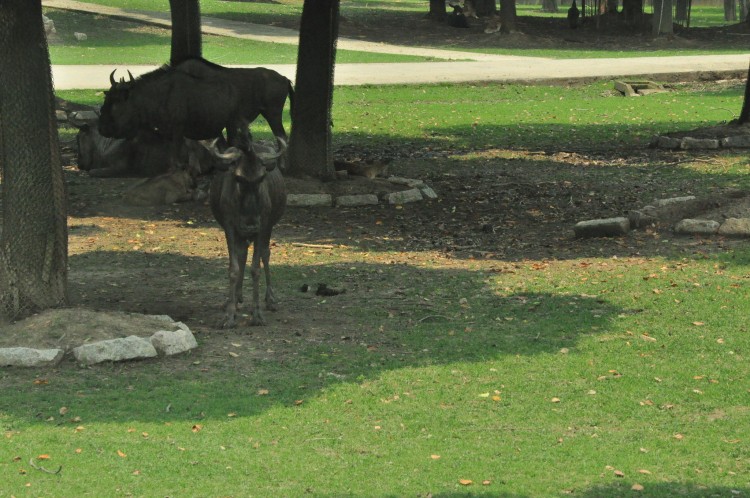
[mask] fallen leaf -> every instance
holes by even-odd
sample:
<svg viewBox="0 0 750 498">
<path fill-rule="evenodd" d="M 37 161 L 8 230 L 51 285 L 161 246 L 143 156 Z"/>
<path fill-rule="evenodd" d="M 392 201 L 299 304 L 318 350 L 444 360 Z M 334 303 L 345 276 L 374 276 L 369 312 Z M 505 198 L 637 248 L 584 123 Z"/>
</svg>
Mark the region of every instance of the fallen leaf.
<svg viewBox="0 0 750 498">
<path fill-rule="evenodd" d="M 472 480 L 464 479 L 460 479 L 458 483 L 464 486 L 468 486 L 473 484 L 473 482 Z"/>
<path fill-rule="evenodd" d="M 45 385 L 49 384 L 49 381 L 47 379 L 37 378 L 39 379 L 35 379 L 33 382 L 34 385 Z"/>
<path fill-rule="evenodd" d="M 483 393 L 479 394 L 479 397 L 486 398 L 487 398 L 491 395 L 490 394 L 488 391 L 487 393 Z"/>
<path fill-rule="evenodd" d="M 240 355 L 234 352 L 229 352 L 229 355 L 234 358 L 240 357 L 238 356 Z"/>
<path fill-rule="evenodd" d="M 706 324 L 704 322 L 696 321 L 691 323 L 695 326 L 702 326 Z"/>
<path fill-rule="evenodd" d="M 237 415 L 237 413 L 233 412 L 231 412 L 226 416 L 231 417 L 236 417 Z"/>
<path fill-rule="evenodd" d="M 68 413 L 69 410 L 68 407 L 67 407 L 64 406 L 59 409 L 59 413 L 60 415 L 64 415 Z"/>
<path fill-rule="evenodd" d="M 75 451 L 76 454 L 81 454 L 83 450 L 80 448 L 76 448 Z"/>
<path fill-rule="evenodd" d="M 294 404 L 296 405 L 294 406 L 298 406 L 303 404 L 304 402 L 304 400 L 295 400 Z"/>
<path fill-rule="evenodd" d="M 482 482 L 482 486 L 483 485 L 487 486 L 491 484 L 491 481 L 489 480 L 483 480 Z"/>
<path fill-rule="evenodd" d="M 615 476 L 619 478 L 621 478 L 625 477 L 625 473 L 619 470 L 615 470 L 614 473 Z"/>
<path fill-rule="evenodd" d="M 553 403 L 559 403 L 561 402 L 560 398 L 554 397 L 550 400 Z"/>
<path fill-rule="evenodd" d="M 684 439 L 684 435 L 677 433 L 679 434 L 675 434 L 673 437 L 678 440 L 682 440 Z"/>
<path fill-rule="evenodd" d="M 636 491 L 642 491 L 644 490 L 644 486 L 640 484 L 636 483 L 632 485 L 631 490 Z"/>
<path fill-rule="evenodd" d="M 501 397 L 498 395 L 494 395 L 493 397 L 492 395 L 492 400 L 496 402 L 497 402 L 501 401 Z"/>
<path fill-rule="evenodd" d="M 657 341 L 657 339 L 648 335 L 648 334 L 643 333 L 645 334 L 642 334 L 641 338 L 646 341 L 655 342 Z"/>
<path fill-rule="evenodd" d="M 121 457 L 121 458 L 125 458 L 128 456 L 125 453 L 120 450 L 117 450 L 117 455 Z"/>
<path fill-rule="evenodd" d="M 440 459 L 441 457 L 440 455 L 434 454 L 430 456 L 431 459 L 436 460 Z"/>
<path fill-rule="evenodd" d="M 50 455 L 46 454 L 42 454 L 37 457 L 38 460 L 47 460 L 51 458 Z"/>
<path fill-rule="evenodd" d="M 716 342 L 719 344 L 724 344 L 725 342 L 726 341 L 722 338 L 718 338 Z"/>
<path fill-rule="evenodd" d="M 132 476 L 133 475 L 137 476 L 141 474 L 141 471 L 139 470 L 135 470 L 132 472 Z"/>
<path fill-rule="evenodd" d="M 201 431 L 203 427 L 201 424 L 196 424 L 192 426 L 192 432 L 196 433 Z"/>
<path fill-rule="evenodd" d="M 639 473 L 647 475 L 653 474 L 648 470 L 646 469 L 639 469 L 638 472 Z"/>
<path fill-rule="evenodd" d="M 85 428 L 84 426 L 77 426 L 73 431 L 77 433 L 82 431 L 86 429 Z"/>
<path fill-rule="evenodd" d="M 261 396 L 270 394 L 268 389 L 259 389 L 257 392 L 257 394 Z"/>
</svg>

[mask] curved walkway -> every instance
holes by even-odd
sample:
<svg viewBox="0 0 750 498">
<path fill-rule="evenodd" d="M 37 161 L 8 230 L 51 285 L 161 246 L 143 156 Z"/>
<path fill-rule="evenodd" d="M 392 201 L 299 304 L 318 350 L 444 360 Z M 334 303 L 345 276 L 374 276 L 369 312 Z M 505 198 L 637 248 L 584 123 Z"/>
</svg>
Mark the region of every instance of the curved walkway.
<svg viewBox="0 0 750 498">
<path fill-rule="evenodd" d="M 336 47 L 340 49 L 423 56 L 446 60 L 438 62 L 337 64 L 335 70 L 335 85 L 448 83 L 469 82 L 527 82 L 634 77 L 662 77 L 678 75 L 688 78 L 705 73 L 746 74 L 750 60 L 750 53 L 726 55 L 592 59 L 556 59 L 485 54 L 383 44 L 340 38 Z M 203 33 L 277 43 L 298 44 L 298 32 L 290 29 L 259 25 L 202 16 Z M 53 65 L 52 70 L 56 89 L 97 89 L 109 87 L 109 74 L 115 66 L 71 66 Z M 170 17 L 167 13 L 139 11 L 92 4 L 73 0 L 43 0 L 44 7 L 83 11 L 167 27 L 171 26 Z M 293 80 L 296 72 L 296 66 L 292 64 L 266 65 Z M 129 69 L 135 76 L 152 70 L 158 66 L 119 66 L 121 70 Z"/>
</svg>

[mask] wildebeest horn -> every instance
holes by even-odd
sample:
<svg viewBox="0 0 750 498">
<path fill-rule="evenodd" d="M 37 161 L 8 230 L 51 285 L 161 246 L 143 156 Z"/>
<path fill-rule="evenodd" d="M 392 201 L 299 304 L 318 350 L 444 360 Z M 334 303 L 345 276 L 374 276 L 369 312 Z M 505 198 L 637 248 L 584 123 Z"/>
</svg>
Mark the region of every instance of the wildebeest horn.
<svg viewBox="0 0 750 498">
<path fill-rule="evenodd" d="M 116 71 L 116 68 L 115 71 L 114 69 L 110 75 L 109 79 L 112 86 L 115 86 L 116 84 L 114 77 L 114 75 Z"/>
<path fill-rule="evenodd" d="M 276 138 L 279 145 L 279 149 L 274 153 L 256 152 L 257 156 L 269 170 L 275 168 L 275 160 L 282 156 L 285 152 L 287 148 L 287 143 L 283 138 L 277 137 Z"/>
<path fill-rule="evenodd" d="M 134 81 L 134 78 L 132 74 L 128 69 L 127 71 L 131 82 Z"/>
</svg>

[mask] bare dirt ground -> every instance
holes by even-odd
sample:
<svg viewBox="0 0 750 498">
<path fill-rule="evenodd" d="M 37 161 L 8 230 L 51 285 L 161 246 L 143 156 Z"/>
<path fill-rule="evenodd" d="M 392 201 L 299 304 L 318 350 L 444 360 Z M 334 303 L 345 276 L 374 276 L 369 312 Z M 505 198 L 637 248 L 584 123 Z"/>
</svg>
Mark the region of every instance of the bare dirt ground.
<svg viewBox="0 0 750 498">
<path fill-rule="evenodd" d="M 674 238 L 669 223 L 631 232 L 625 237 L 610 239 L 574 239 L 571 228 L 577 221 L 624 215 L 659 198 L 687 195 L 704 196 L 707 206 L 718 209 L 707 217 L 750 216 L 745 193 L 698 183 L 680 171 L 682 163 L 696 160 L 720 163 L 727 161 L 722 152 L 690 152 L 598 147 L 595 151 L 561 152 L 506 151 L 501 149 L 475 151 L 470 159 L 443 150 L 396 151 L 389 173 L 423 180 L 437 192 L 440 199 L 399 206 L 384 205 L 352 208 L 289 208 L 275 231 L 271 257 L 281 303 L 280 311 L 266 313 L 268 327 L 250 328 L 246 317 L 235 330 L 216 330 L 227 285 L 227 261 L 224 237 L 203 201 L 159 207 L 134 207 L 123 204 L 121 195 L 136 179 L 98 179 L 76 169 L 74 151 L 63 149 L 69 200 L 69 296 L 73 313 L 45 315 L 2 331 L 0 346 L 72 346 L 80 342 L 133 333 L 122 326 L 122 312 L 166 315 L 188 324 L 199 335 L 199 357 L 221 354 L 234 342 L 250 339 L 271 357 L 297 336 L 309 341 L 334 342 L 358 333 L 377 333 L 377 324 L 364 324 L 339 310 L 375 307 L 387 316 L 401 316 L 408 307 L 429 305 L 404 291 L 413 280 L 430 281 L 430 273 L 419 269 L 462 270 L 478 267 L 501 273 L 528 262 L 594 257 L 642 257 L 713 252 L 744 242 L 719 238 Z M 344 19 L 341 35 L 426 44 L 429 39 L 455 42 L 457 46 L 477 45 L 476 30 L 426 29 L 433 23 L 421 17 L 414 22 L 395 15 L 387 30 Z M 522 34 L 493 37 L 493 43 L 553 44 L 558 43 L 601 43 L 587 38 L 588 30 L 564 30 L 559 19 L 553 30 L 541 29 L 551 20 L 521 18 Z M 340 192 L 378 191 L 360 177 L 331 186 L 297 180 L 290 181 L 290 191 L 309 193 L 333 188 Z M 346 288 L 346 293 L 328 298 L 313 293 L 319 282 Z M 714 43 L 717 37 L 691 33 L 674 38 L 674 43 Z M 692 136 L 737 134 L 737 128 L 718 127 Z M 109 324 L 79 310 L 95 310 L 113 316 Z M 381 156 L 385 151 L 345 151 L 340 155 Z M 612 37 L 612 43 L 624 43 L 622 38 Z M 652 44 L 644 34 L 642 44 Z M 246 297 L 251 283 L 246 279 Z"/>
</svg>

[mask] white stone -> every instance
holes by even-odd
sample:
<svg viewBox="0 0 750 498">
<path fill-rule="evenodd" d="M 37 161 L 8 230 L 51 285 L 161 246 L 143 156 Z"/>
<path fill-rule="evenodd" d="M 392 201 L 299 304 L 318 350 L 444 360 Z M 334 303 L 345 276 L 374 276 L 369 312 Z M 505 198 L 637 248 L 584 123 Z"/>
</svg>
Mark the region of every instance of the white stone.
<svg viewBox="0 0 750 498">
<path fill-rule="evenodd" d="M 177 327 L 178 329 L 191 333 L 191 331 L 187 325 L 182 322 L 173 322 L 173 325 Z"/>
<path fill-rule="evenodd" d="M 97 121 L 99 117 L 95 111 L 85 110 L 80 111 L 71 112 L 71 119 L 72 119 L 78 122 L 84 122 Z"/>
<path fill-rule="evenodd" d="M 175 323 L 173 319 L 168 315 L 147 315 L 151 318 L 155 318 L 154 319 L 169 323 Z"/>
<path fill-rule="evenodd" d="M 0 366 L 38 367 L 39 366 L 53 366 L 57 364 L 62 360 L 64 353 L 63 349 L 37 349 L 22 347 L 14 347 L 10 348 L 0 348 Z"/>
<path fill-rule="evenodd" d="M 377 196 L 373 194 L 362 194 L 358 195 L 348 195 L 340 196 L 336 198 L 336 205 L 344 207 L 356 206 L 369 205 L 377 205 L 379 201 Z"/>
<path fill-rule="evenodd" d="M 721 140 L 722 146 L 727 147 L 746 148 L 750 147 L 750 135 L 740 135 L 738 136 L 732 136 L 724 138 Z"/>
<path fill-rule="evenodd" d="M 118 361 L 149 358 L 156 357 L 158 354 L 150 340 L 135 336 L 101 341 L 80 346 L 73 349 L 74 357 L 80 362 L 89 365 L 107 361 Z"/>
<path fill-rule="evenodd" d="M 425 198 L 430 199 L 437 199 L 438 197 L 437 193 L 430 187 L 426 185 L 419 187 L 422 194 Z"/>
<path fill-rule="evenodd" d="M 87 40 L 87 36 L 85 33 L 75 32 L 74 35 L 75 39 L 79 41 L 83 41 Z"/>
<path fill-rule="evenodd" d="M 679 147 L 686 150 L 691 149 L 719 149 L 719 139 L 701 139 L 689 137 L 684 137 Z"/>
<path fill-rule="evenodd" d="M 180 328 L 179 330 L 173 331 L 168 331 L 164 330 L 158 331 L 151 336 L 150 340 L 152 345 L 160 355 L 172 355 L 195 349 L 198 345 L 196 339 L 190 331 Z"/>
<path fill-rule="evenodd" d="M 674 230 L 679 234 L 713 235 L 718 231 L 720 224 L 714 220 L 696 219 L 684 219 L 677 223 Z"/>
<path fill-rule="evenodd" d="M 329 207 L 333 205 L 333 197 L 329 194 L 287 194 L 287 206 L 294 207 Z"/>
<path fill-rule="evenodd" d="M 676 204 L 679 204 L 695 200 L 697 198 L 694 196 L 682 196 L 684 197 L 679 197 L 664 199 L 655 200 L 654 203 L 656 207 L 663 207 Z"/>
<path fill-rule="evenodd" d="M 720 235 L 731 236 L 740 236 L 745 237 L 750 236 L 750 218 L 729 218 L 724 221 L 724 223 L 719 227 L 718 232 Z"/>
<path fill-rule="evenodd" d="M 681 139 L 664 136 L 658 136 L 656 142 L 657 148 L 670 149 L 676 149 L 680 148 L 681 144 Z"/>
<path fill-rule="evenodd" d="M 388 178 L 388 182 L 398 185 L 402 185 L 407 186 L 413 188 L 418 188 L 424 186 L 424 181 L 416 179 L 412 179 L 400 177 L 392 176 Z"/>
<path fill-rule="evenodd" d="M 421 191 L 417 188 L 413 189 L 398 192 L 394 192 L 386 195 L 385 198 L 389 204 L 402 204 L 424 200 Z"/>
<path fill-rule="evenodd" d="M 573 226 L 576 237 L 596 237 L 617 236 L 626 234 L 630 228 L 630 221 L 624 217 L 582 221 Z"/>
</svg>

